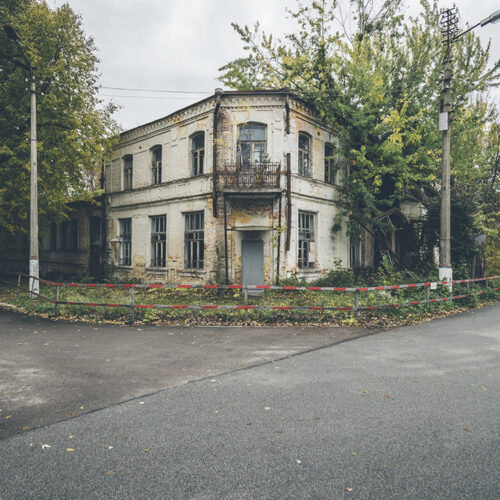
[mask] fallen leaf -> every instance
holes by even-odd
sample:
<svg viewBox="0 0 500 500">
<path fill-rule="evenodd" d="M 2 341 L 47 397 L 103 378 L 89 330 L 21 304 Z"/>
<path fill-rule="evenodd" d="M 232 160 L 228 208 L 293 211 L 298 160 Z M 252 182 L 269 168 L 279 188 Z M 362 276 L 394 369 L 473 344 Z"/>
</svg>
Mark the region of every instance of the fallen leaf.
<svg viewBox="0 0 500 500">
<path fill-rule="evenodd" d="M 210 382 L 216 382 L 216 380 L 214 379 L 210 379 Z"/>
<path fill-rule="evenodd" d="M 144 401 L 142 401 L 138 403 L 140 404 L 138 405 L 144 405 L 145 404 Z"/>
<path fill-rule="evenodd" d="M 70 435 L 69 434 L 68 439 L 73 439 L 74 437 L 74 435 Z"/>
<path fill-rule="evenodd" d="M 12 416 L 13 415 L 8 415 L 4 418 L 6 419 L 10 419 Z"/>
<path fill-rule="evenodd" d="M 40 447 L 43 449 L 48 449 L 52 447 L 50 446 L 52 445 L 44 444 Z"/>
<path fill-rule="evenodd" d="M 353 451 L 351 451 L 352 456 L 353 455 L 357 455 L 357 452 Z"/>
<path fill-rule="evenodd" d="M 72 448 L 66 448 L 66 451 L 70 452 L 74 452 L 76 450 Z"/>
<path fill-rule="evenodd" d="M 108 470 L 107 474 L 110 475 L 114 475 L 116 473 L 115 470 L 111 469 L 109 470 Z"/>
<path fill-rule="evenodd" d="M 487 391 L 487 388 L 483 387 L 482 386 L 481 390 L 486 391 Z"/>
<path fill-rule="evenodd" d="M 320 419 L 319 417 L 312 417 L 312 420 L 317 421 L 321 420 Z"/>
<path fill-rule="evenodd" d="M 351 492 L 352 492 L 353 489 L 349 487 L 348 487 L 344 489 L 346 490 L 344 491 Z"/>
<path fill-rule="evenodd" d="M 261 380 L 262 382 L 266 382 L 269 380 L 266 378 L 262 378 Z"/>
<path fill-rule="evenodd" d="M 43 346 L 48 346 L 49 345 L 48 341 L 47 343 L 43 343 Z"/>
<path fill-rule="evenodd" d="M 83 410 L 84 408 L 84 406 L 82 406 L 78 409 Z"/>
<path fill-rule="evenodd" d="M 29 426 L 26 425 L 22 427 L 22 430 L 25 431 L 29 430 Z"/>
<path fill-rule="evenodd" d="M 265 407 L 264 410 L 268 411 L 269 409 L 270 411 L 270 407 Z"/>
<path fill-rule="evenodd" d="M 301 464 L 302 463 L 301 460 L 297 459 L 296 462 L 297 464 Z"/>
<path fill-rule="evenodd" d="M 108 450 L 112 450 L 113 448 L 113 446 L 108 446 Z"/>
<path fill-rule="evenodd" d="M 447 386 L 447 384 L 445 383 L 440 384 L 443 386 Z"/>
<path fill-rule="evenodd" d="M 463 430 L 466 432 L 470 432 L 468 433 L 473 432 L 467 428 L 463 428 Z"/>
<path fill-rule="evenodd" d="M 144 449 L 144 452 L 149 452 L 149 449 Z"/>
<path fill-rule="evenodd" d="M 385 397 L 385 398 L 390 399 L 391 399 L 391 400 L 395 398 L 391 396 L 386 394 Z"/>
</svg>

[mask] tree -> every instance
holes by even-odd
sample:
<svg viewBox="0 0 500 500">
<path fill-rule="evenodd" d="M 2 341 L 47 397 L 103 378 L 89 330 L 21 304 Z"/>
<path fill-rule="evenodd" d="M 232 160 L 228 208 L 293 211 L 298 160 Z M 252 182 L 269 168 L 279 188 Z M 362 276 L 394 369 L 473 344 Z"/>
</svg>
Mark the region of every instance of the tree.
<svg viewBox="0 0 500 500">
<path fill-rule="evenodd" d="M 116 126 L 111 117 L 114 109 L 111 105 L 104 105 L 98 96 L 98 78 L 96 50 L 93 40 L 85 35 L 80 17 L 66 4 L 52 10 L 44 0 L 0 0 L 0 20 L 15 27 L 20 43 L 10 40 L 0 28 L 0 152 L 0 233 L 3 239 L 16 239 L 28 232 L 30 157 L 30 112 L 29 71 L 20 65 L 26 59 L 35 74 L 37 85 L 39 216 L 41 228 L 51 220 L 63 218 L 69 201 L 88 197 L 96 172 L 100 172 L 101 164 L 110 153 Z"/>
<path fill-rule="evenodd" d="M 261 32 L 258 22 L 253 29 L 233 24 L 245 44 L 244 48 L 248 55 L 230 62 L 221 68 L 220 80 L 233 88 L 288 87 L 308 102 L 322 120 L 338 133 L 341 145 L 341 155 L 345 161 L 344 179 L 340 188 L 340 212 L 335 228 L 346 222 L 349 234 L 355 237 L 360 228 L 387 229 L 380 215 L 410 195 L 426 205 L 438 199 L 441 162 L 441 137 L 437 126 L 440 107 L 441 74 L 444 49 L 439 30 L 439 12 L 436 1 L 421 0 L 421 14 L 414 18 L 405 19 L 401 9 L 402 0 L 361 0 L 329 1 L 312 1 L 289 13 L 297 24 L 297 30 L 280 40 Z M 474 164 L 476 178 L 485 179 L 490 175 L 491 163 L 481 153 L 480 143 L 486 141 L 488 124 L 492 117 L 492 107 L 483 92 L 499 81 L 500 60 L 489 66 L 489 45 L 484 49 L 472 31 L 454 44 L 452 97 L 454 106 L 452 174 L 456 180 L 454 187 L 459 190 L 459 179 L 470 178 L 470 166 Z"/>
</svg>

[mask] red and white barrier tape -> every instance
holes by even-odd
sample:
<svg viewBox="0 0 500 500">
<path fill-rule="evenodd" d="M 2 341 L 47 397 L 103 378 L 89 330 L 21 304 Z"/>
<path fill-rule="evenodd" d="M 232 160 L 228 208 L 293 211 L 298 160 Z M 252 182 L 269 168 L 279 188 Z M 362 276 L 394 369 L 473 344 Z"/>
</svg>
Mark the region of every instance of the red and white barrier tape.
<svg viewBox="0 0 500 500">
<path fill-rule="evenodd" d="M 103 288 L 147 288 L 152 289 L 156 288 L 161 289 L 241 289 L 246 288 L 242 284 L 230 285 L 207 284 L 205 285 L 185 284 L 147 284 L 143 283 L 133 284 L 123 284 L 101 283 L 97 284 L 87 283 L 56 282 L 47 280 L 26 274 L 13 272 L 12 274 L 19 275 L 34 279 L 51 286 L 66 287 Z M 429 287 L 434 283 L 430 281 L 421 283 L 364 287 L 340 287 L 308 286 L 246 285 L 247 290 L 283 290 L 312 291 L 357 292 L 390 290 L 423 287 Z M 453 280 L 452 284 L 458 284 L 471 283 L 499 279 L 500 275 L 480 278 L 459 280 Z M 447 281 L 441 282 L 434 282 L 436 286 L 449 285 Z"/>
<path fill-rule="evenodd" d="M 393 308 L 431 303 L 457 300 L 472 296 L 484 294 L 486 292 L 482 291 L 475 294 L 464 294 L 447 297 L 418 300 L 409 302 L 367 306 L 361 306 L 357 308 L 352 306 L 329 307 L 319 306 L 280 306 L 246 305 L 220 305 L 202 304 L 198 305 L 180 304 L 131 304 L 109 303 L 85 302 L 64 301 L 56 300 L 32 291 L 34 295 L 47 300 L 54 304 L 65 305 L 104 307 L 111 307 L 115 308 L 119 307 L 139 309 L 163 309 L 216 310 L 279 310 L 290 311 L 294 310 L 313 311 L 364 311 L 388 308 Z M 490 289 L 497 291 L 500 287 Z"/>
</svg>

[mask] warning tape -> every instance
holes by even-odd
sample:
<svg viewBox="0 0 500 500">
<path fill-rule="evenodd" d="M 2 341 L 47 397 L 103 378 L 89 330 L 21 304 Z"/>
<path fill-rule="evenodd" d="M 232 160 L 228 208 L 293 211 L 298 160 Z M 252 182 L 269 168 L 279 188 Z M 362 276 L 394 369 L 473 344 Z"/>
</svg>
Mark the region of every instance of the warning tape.
<svg viewBox="0 0 500 500">
<path fill-rule="evenodd" d="M 24 273 L 12 272 L 11 274 L 19 275 L 33 279 L 37 279 L 41 282 L 51 286 L 64 287 L 103 288 L 121 288 L 178 289 L 235 289 L 262 290 L 328 291 L 341 292 L 353 292 L 376 291 L 391 290 L 422 287 L 429 287 L 434 284 L 437 286 L 449 285 L 451 283 L 446 281 L 438 282 L 426 282 L 410 284 L 389 285 L 366 287 L 339 287 L 317 286 L 294 286 L 286 285 L 282 286 L 274 285 L 246 285 L 238 284 L 230 285 L 208 284 L 203 285 L 189 284 L 150 284 L 144 283 L 130 284 L 98 283 L 56 282 L 29 275 Z M 499 279 L 500 276 L 491 276 L 491 277 L 457 280 L 453 280 L 451 284 L 458 284 L 471 283 Z"/>
<path fill-rule="evenodd" d="M 292 311 L 296 310 L 311 311 L 364 311 L 388 308 L 394 308 L 431 303 L 451 301 L 484 294 L 487 291 L 482 291 L 475 294 L 465 294 L 439 298 L 426 299 L 400 303 L 377 305 L 355 307 L 351 306 L 327 307 L 323 306 L 274 306 L 252 305 L 223 305 L 201 304 L 197 305 L 183 304 L 131 304 L 88 302 L 62 301 L 50 298 L 35 292 L 31 293 L 54 304 L 63 305 L 105 307 L 111 307 L 115 308 L 119 307 L 139 309 L 147 309 L 152 308 L 157 309 L 212 310 L 216 309 L 221 310 L 277 310 Z M 500 287 L 490 289 L 496 292 Z"/>
</svg>

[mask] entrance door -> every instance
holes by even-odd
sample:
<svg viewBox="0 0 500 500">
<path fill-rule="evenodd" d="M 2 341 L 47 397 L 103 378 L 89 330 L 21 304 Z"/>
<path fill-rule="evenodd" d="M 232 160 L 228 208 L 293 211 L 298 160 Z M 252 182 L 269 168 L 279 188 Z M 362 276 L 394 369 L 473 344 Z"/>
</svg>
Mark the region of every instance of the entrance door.
<svg viewBox="0 0 500 500">
<path fill-rule="evenodd" d="M 242 240 L 242 280 L 244 285 L 259 285 L 264 283 L 264 264 L 263 241 L 261 240 L 254 241 L 250 240 Z"/>
</svg>

